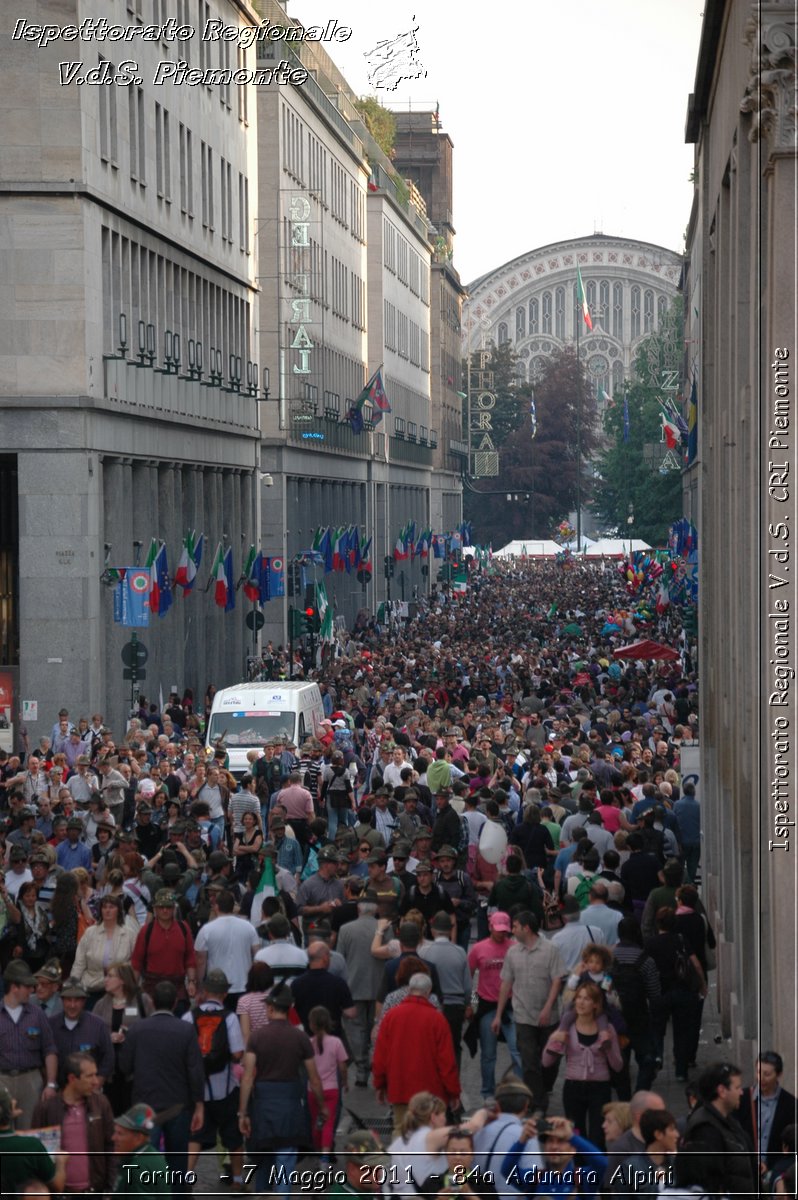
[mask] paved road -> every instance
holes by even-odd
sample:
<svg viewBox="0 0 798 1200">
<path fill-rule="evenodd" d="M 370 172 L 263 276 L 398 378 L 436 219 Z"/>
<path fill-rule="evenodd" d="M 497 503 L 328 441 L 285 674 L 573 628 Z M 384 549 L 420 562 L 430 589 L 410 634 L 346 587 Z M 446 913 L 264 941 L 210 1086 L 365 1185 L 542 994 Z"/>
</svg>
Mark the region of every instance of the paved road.
<svg viewBox="0 0 798 1200">
<path fill-rule="evenodd" d="M 374 1130 L 385 1140 L 390 1137 L 390 1109 L 379 1104 L 372 1088 L 360 1089 L 353 1086 L 344 1098 L 344 1109 L 338 1128 L 338 1145 L 352 1128 L 363 1125 Z M 704 1009 L 704 1021 L 699 1047 L 698 1066 L 690 1075 L 691 1080 L 697 1078 L 700 1070 L 715 1058 L 723 1056 L 723 1047 L 715 1041 L 721 1037 L 716 997 L 716 987 L 713 981 Z M 653 1087 L 662 1095 L 669 1109 L 678 1117 L 686 1111 L 684 1084 L 677 1082 L 671 1056 L 669 1035 L 665 1050 L 665 1061 Z M 214 1153 L 203 1155 L 197 1170 L 198 1180 L 194 1194 L 227 1195 L 231 1184 L 220 1181 L 220 1157 Z M 464 1047 L 461 1073 L 463 1101 L 468 1112 L 472 1111 L 480 1105 L 480 1076 L 478 1058 L 471 1059 Z M 497 1082 L 510 1065 L 509 1053 L 503 1043 L 498 1047 Z M 550 1114 L 561 1113 L 562 1070 L 550 1106 Z M 308 1157 L 304 1165 L 311 1167 L 315 1163 Z"/>
</svg>

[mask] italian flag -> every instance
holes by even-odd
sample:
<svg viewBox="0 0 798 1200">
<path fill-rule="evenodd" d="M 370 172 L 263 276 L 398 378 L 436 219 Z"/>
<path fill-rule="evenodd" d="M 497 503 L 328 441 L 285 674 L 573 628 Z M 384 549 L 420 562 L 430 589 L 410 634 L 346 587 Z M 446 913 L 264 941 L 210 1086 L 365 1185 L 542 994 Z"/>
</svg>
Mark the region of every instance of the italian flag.
<svg viewBox="0 0 798 1200">
<path fill-rule="evenodd" d="M 592 321 L 587 302 L 579 266 L 577 263 L 577 302 L 581 306 L 583 318 L 588 330 L 593 330 Z"/>
<path fill-rule="evenodd" d="M 267 855 L 264 859 L 263 870 L 255 890 L 250 915 L 250 921 L 256 928 L 261 922 L 263 900 L 274 896 L 278 893 L 274 861 L 272 855 Z"/>
<path fill-rule="evenodd" d="M 257 554 L 255 546 L 251 544 L 243 570 L 244 582 L 243 586 L 245 594 L 251 602 L 256 603 L 259 599 L 260 590 L 259 585 L 259 572 L 256 568 Z"/>
<path fill-rule="evenodd" d="M 677 426 L 672 422 L 668 420 L 664 414 L 661 414 L 662 432 L 662 440 L 664 440 L 669 450 L 675 449 L 680 445 L 681 439 L 681 435 Z"/>
<path fill-rule="evenodd" d="M 190 532 L 184 539 L 183 545 L 174 580 L 176 586 L 181 586 L 185 592 L 191 589 L 196 573 L 196 566 L 194 558 L 194 533 Z"/>
<path fill-rule="evenodd" d="M 159 613 L 160 599 L 160 590 L 158 580 L 157 560 L 159 549 L 158 539 L 152 538 L 149 550 L 145 564 L 145 569 L 148 569 L 150 573 L 150 587 L 148 601 L 148 605 L 151 611 L 155 613 Z"/>
<path fill-rule="evenodd" d="M 217 605 L 224 608 L 227 602 L 227 580 L 224 562 L 224 553 L 221 541 L 218 545 L 211 573 L 212 578 L 215 580 L 214 589 L 214 598 Z"/>
</svg>

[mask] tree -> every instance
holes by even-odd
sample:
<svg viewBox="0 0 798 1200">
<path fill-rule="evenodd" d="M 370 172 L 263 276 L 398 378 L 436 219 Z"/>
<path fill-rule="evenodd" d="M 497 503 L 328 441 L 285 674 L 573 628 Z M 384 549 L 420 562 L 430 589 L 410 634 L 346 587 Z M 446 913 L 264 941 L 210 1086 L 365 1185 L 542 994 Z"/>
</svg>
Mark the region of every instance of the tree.
<svg viewBox="0 0 798 1200">
<path fill-rule="evenodd" d="M 394 147 L 396 128 L 396 117 L 390 110 L 386 108 L 374 97 L 363 97 L 356 102 L 356 107 L 361 115 L 365 125 L 384 154 L 389 158 Z"/>
<path fill-rule="evenodd" d="M 569 347 L 551 354 L 544 374 L 533 389 L 528 383 L 518 384 L 512 392 L 517 423 L 501 444 L 499 477 L 484 484 L 474 482 L 475 492 L 465 490 L 464 509 L 467 518 L 474 523 L 476 540 L 500 546 L 515 538 L 548 538 L 557 523 L 577 506 L 577 445 L 581 446 L 583 510 L 590 498 L 592 480 L 587 464 L 597 450 L 595 401 L 573 349 Z M 533 439 L 530 409 L 533 393 L 536 407 L 537 432 Z M 478 492 L 500 489 L 502 494 L 489 496 Z M 507 494 L 520 497 L 508 502 Z"/>
<path fill-rule="evenodd" d="M 634 517 L 631 535 L 657 545 L 664 542 L 670 525 L 682 515 L 682 491 L 681 472 L 672 470 L 661 472 L 645 460 L 644 444 L 661 442 L 662 371 L 678 369 L 680 365 L 683 330 L 681 301 L 673 301 L 660 332 L 650 335 L 640 346 L 635 359 L 632 382 L 626 385 L 626 402 L 628 413 L 628 439 L 624 441 L 624 397 L 616 394 L 613 406 L 605 412 L 604 427 L 609 443 L 598 461 L 599 478 L 596 482 L 594 510 L 606 523 L 626 536 L 630 528 L 627 523 L 631 504 Z M 673 452 L 681 458 L 681 449 Z"/>
</svg>

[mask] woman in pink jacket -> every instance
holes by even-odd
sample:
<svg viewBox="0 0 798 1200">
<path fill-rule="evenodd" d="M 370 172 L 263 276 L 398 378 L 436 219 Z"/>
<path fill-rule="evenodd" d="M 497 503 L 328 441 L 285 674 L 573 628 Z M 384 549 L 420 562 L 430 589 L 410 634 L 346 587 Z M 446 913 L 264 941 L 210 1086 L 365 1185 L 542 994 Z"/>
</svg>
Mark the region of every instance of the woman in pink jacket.
<svg viewBox="0 0 798 1200">
<path fill-rule="evenodd" d="M 592 1143 L 604 1149 L 604 1136 L 602 1127 L 603 1105 L 611 1101 L 610 1071 L 620 1071 L 623 1062 L 616 1033 L 603 1014 L 603 997 L 597 985 L 591 982 L 584 982 L 578 985 L 573 998 L 573 1013 L 564 1015 L 562 1026 L 550 1037 L 542 1057 L 543 1067 L 553 1065 L 558 1055 L 565 1055 L 566 1069 L 563 1091 L 563 1104 L 566 1115 Z"/>
</svg>

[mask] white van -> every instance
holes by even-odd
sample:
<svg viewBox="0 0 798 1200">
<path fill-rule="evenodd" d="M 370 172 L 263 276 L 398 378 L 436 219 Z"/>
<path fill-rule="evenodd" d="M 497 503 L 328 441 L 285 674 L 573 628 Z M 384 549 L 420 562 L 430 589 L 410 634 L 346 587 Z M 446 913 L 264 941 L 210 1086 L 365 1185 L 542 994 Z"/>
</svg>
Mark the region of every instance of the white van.
<svg viewBox="0 0 798 1200">
<path fill-rule="evenodd" d="M 227 749 L 231 772 L 238 776 L 248 771 L 247 752 L 252 749 L 261 750 L 266 743 L 277 737 L 286 737 L 301 747 L 307 738 L 315 735 L 325 715 L 317 683 L 277 681 L 248 683 L 218 691 L 214 697 L 206 734 L 206 745 L 211 752 L 218 741 L 222 741 Z"/>
</svg>

